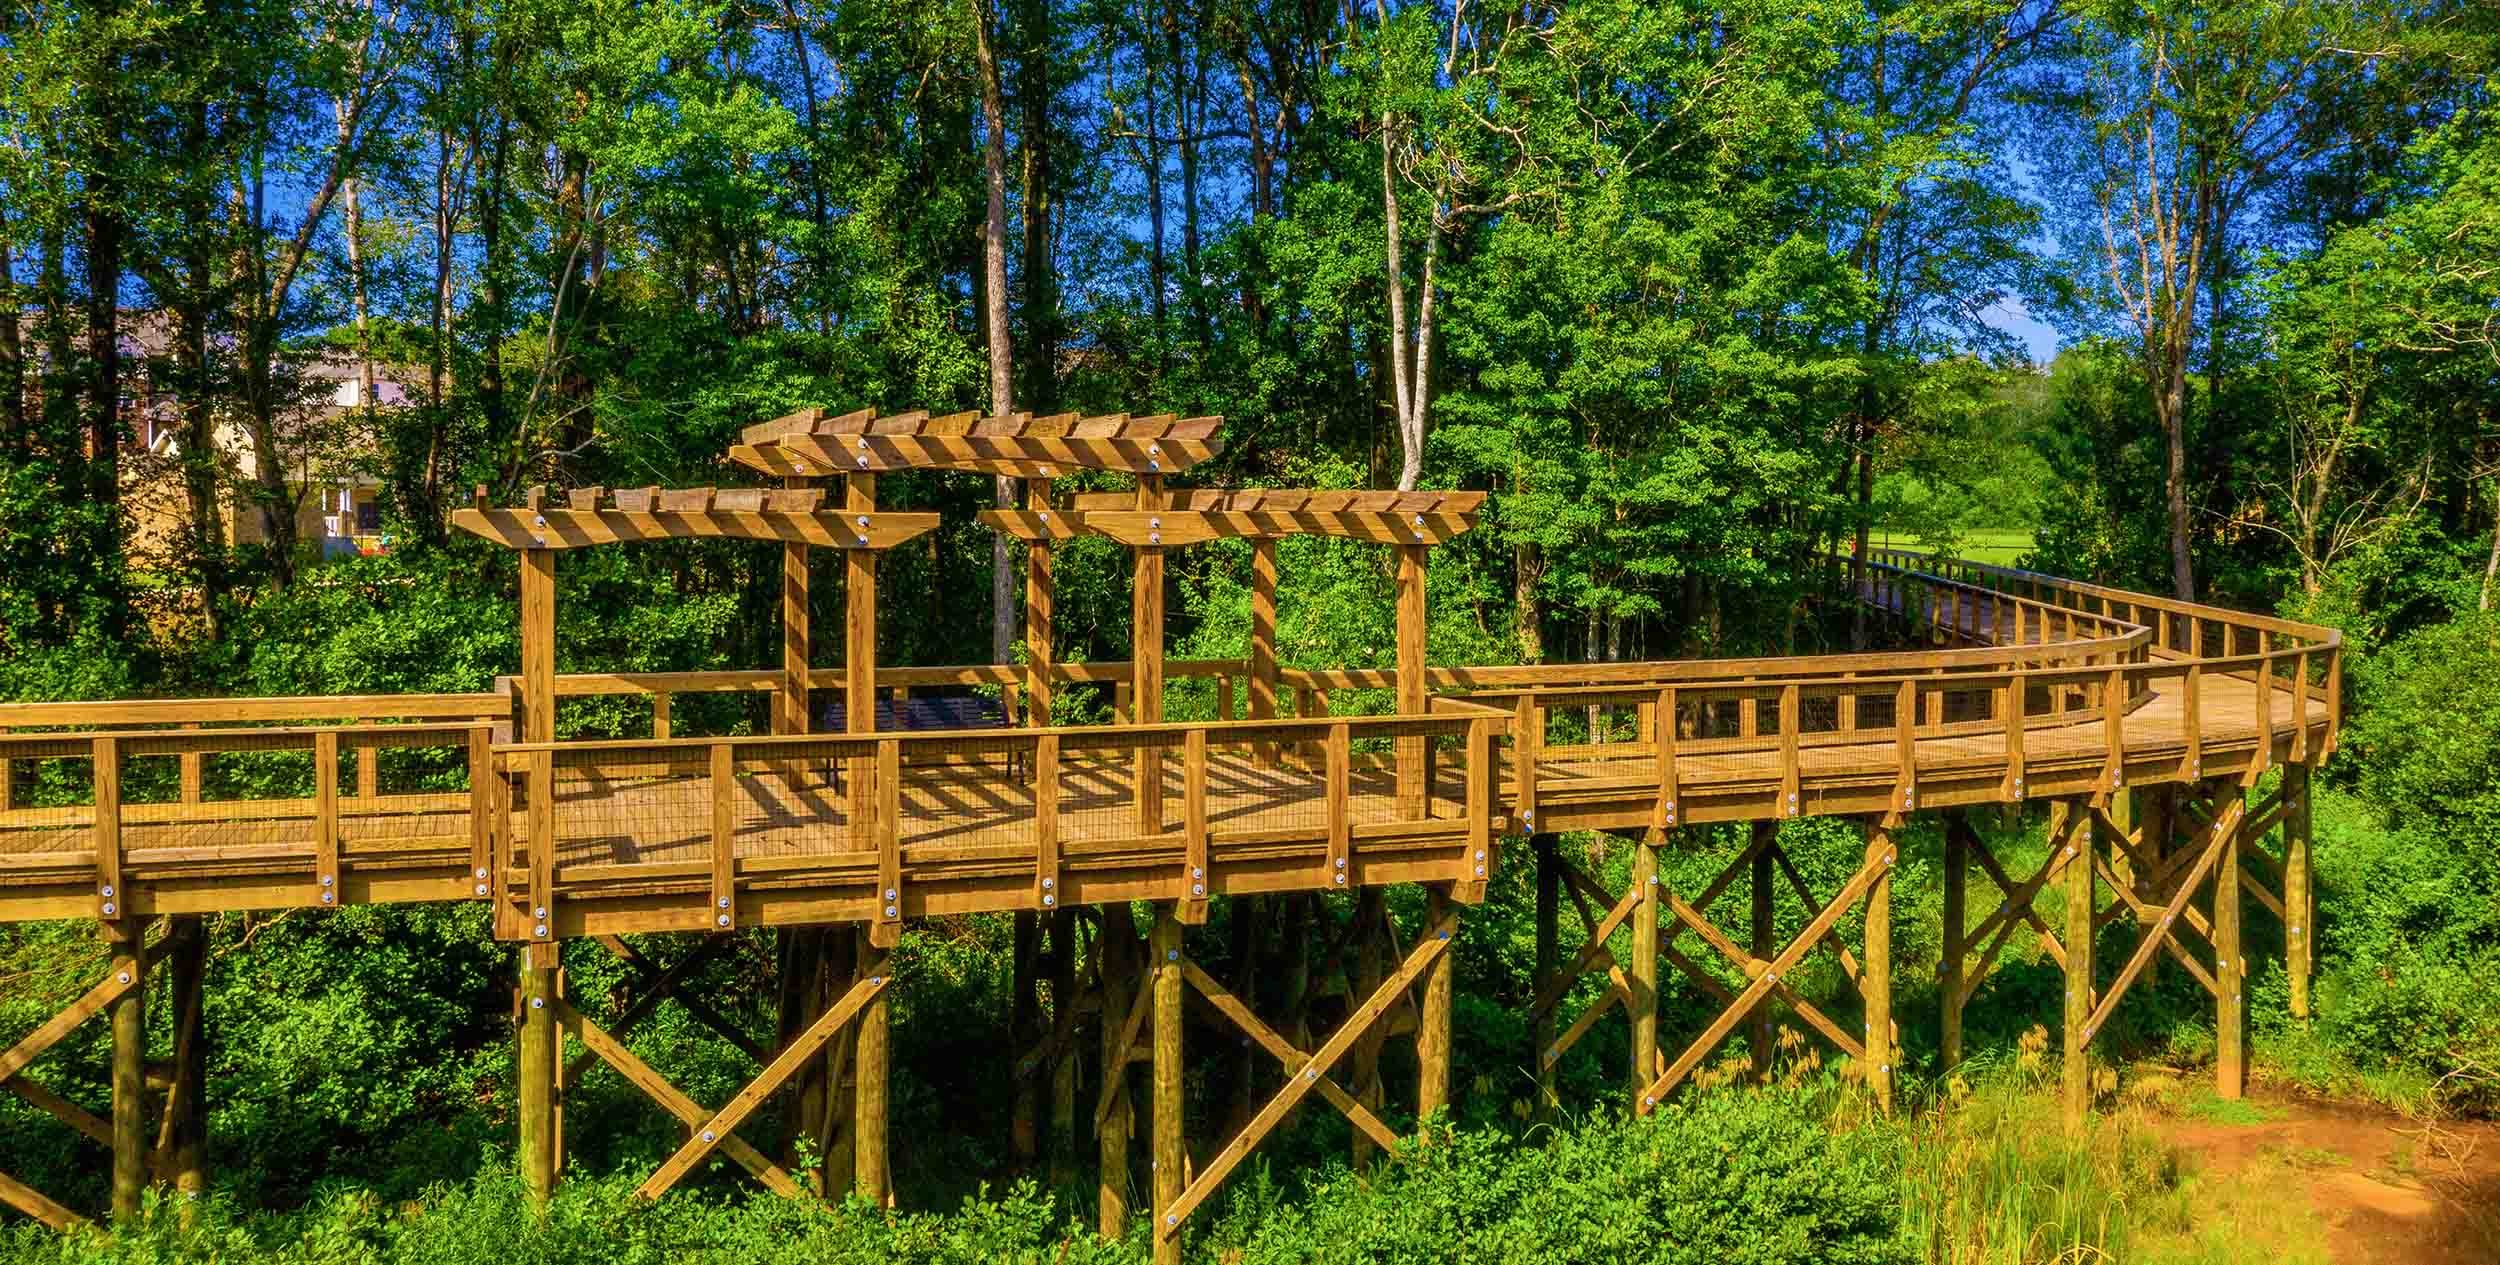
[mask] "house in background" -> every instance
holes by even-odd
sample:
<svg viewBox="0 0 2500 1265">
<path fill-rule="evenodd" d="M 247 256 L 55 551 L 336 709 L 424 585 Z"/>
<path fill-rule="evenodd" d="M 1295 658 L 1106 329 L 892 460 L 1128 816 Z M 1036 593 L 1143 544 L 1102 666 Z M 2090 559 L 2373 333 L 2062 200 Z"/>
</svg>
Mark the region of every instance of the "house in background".
<svg viewBox="0 0 2500 1265">
<path fill-rule="evenodd" d="M 379 450 L 372 436 L 359 433 L 360 378 L 356 356 L 342 351 L 324 351 L 300 365 L 305 396 L 289 432 L 319 438 L 291 445 L 285 483 L 296 496 L 295 534 L 300 548 L 316 559 L 374 555 L 389 550 L 381 519 L 381 482 L 357 458 Z M 164 383 L 163 367 L 170 362 L 171 324 L 158 313 L 144 313 L 125 318 L 125 352 L 134 368 L 128 399 L 139 451 L 128 455 L 123 465 L 124 505 L 132 524 L 131 550 L 138 560 L 169 557 L 190 518 L 181 465 L 186 436 L 178 397 Z M 247 492 L 259 482 L 259 461 L 247 429 L 239 418 L 220 417 L 214 431 L 222 474 L 219 512 L 223 537 L 232 546 L 263 544 L 269 538 Z M 370 404 L 377 408 L 404 407 L 413 401 L 408 388 L 377 364 Z"/>
</svg>

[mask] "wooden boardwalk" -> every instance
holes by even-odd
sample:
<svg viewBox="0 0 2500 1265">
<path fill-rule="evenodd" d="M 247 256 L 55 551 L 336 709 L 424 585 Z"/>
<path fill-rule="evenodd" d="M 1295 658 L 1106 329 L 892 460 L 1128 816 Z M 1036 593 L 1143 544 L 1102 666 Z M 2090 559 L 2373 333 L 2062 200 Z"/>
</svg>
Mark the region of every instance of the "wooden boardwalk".
<svg viewBox="0 0 2500 1265">
<path fill-rule="evenodd" d="M 1129 1208 L 1127 1064 L 1152 1060 L 1157 1256 L 1172 1260 L 1187 1218 L 1308 1095 L 1345 1114 L 1367 1147 L 1401 1142 L 1377 1114 L 1379 1037 L 1394 1024 L 1418 1043 L 1420 1116 L 1447 1105 L 1451 936 L 1513 845 L 1531 852 L 1539 890 L 1535 1064 L 1549 1102 L 1562 1053 L 1615 1009 L 1632 1025 L 1629 1102 L 1649 1111 L 1732 1036 L 1765 1058 L 1769 1005 L 1781 1003 L 1857 1065 L 1887 1107 L 1893 1080 L 1890 919 L 1895 832 L 1912 814 L 1945 809 L 1945 1051 L 1958 1058 L 1960 1012 L 2011 936 L 2036 937 L 2065 973 L 2068 1111 L 2088 1106 L 2090 1036 L 2154 962 L 2175 962 L 2217 997 L 2221 1089 L 2238 1092 L 2244 891 L 2284 922 L 2297 1012 L 2308 997 L 2307 772 L 2333 748 L 2339 721 L 2341 644 L 2331 630 L 2001 569 L 1881 553 L 1831 591 L 1870 607 L 1905 651 L 1737 660 L 1486 667 L 1423 666 L 1422 537 L 1464 529 L 1455 512 L 1219 500 L 1189 511 L 1079 510 L 1138 550 L 1140 594 L 1159 594 L 1162 531 L 1281 531 L 1313 522 L 1399 549 L 1400 669 L 1295 671 L 1273 662 L 1273 539 L 1262 536 L 1253 655 L 1243 662 L 1096 664 L 877 669 L 854 612 L 845 668 L 811 668 L 802 618 L 777 672 L 555 675 L 551 553 L 698 516 L 704 531 L 761 540 L 853 530 L 816 505 L 606 506 L 595 489 L 572 510 L 474 511 L 523 550 L 524 676 L 487 695 L 0 705 L 0 920 L 93 919 L 115 963 L 89 996 L 0 1055 L 0 1083 L 115 1150 L 115 1207 L 133 1207 L 152 1158 L 140 1129 L 143 1031 L 131 1006 L 156 952 L 198 955 L 197 914 L 409 902 L 488 902 L 496 937 L 520 943 L 520 1159 L 533 1190 L 547 1190 L 561 1165 L 556 1103 L 581 1063 L 603 1060 L 687 1126 L 687 1142 L 643 1186 L 656 1196 L 718 1154 L 786 1194 L 802 1186 L 735 1130 L 795 1077 L 822 1103 L 850 1076 L 844 1183 L 885 1198 L 886 993 L 902 921 L 987 911 L 1018 915 L 1019 1005 L 1034 1015 L 1037 928 L 1054 945 L 1053 1027 L 1012 1034 L 1067 1088 L 1078 1015 L 1100 1027 L 1104 1230 L 1117 1233 Z M 619 934 L 840 926 L 857 942 L 820 969 L 798 1031 L 723 1108 L 695 1104 L 563 995 L 557 947 L 585 937 L 632 956 Z M 1332 958 L 1351 986 L 1332 1036 L 1248 1004 L 1259 980 L 1218 981 L 1183 950 L 1217 898 L 1341 895 Z M 877 692 L 997 688 L 1013 714 L 1043 711 L 1055 691 L 1117 684 L 1119 721 L 1105 726 L 808 734 L 810 690 L 842 690 L 855 724 Z M 1275 1093 L 1221 1149 L 1190 1155 L 1183 1125 L 1182 1004 L 1190 992 L 1284 1071 Z M 109 1123 L 18 1075 L 82 1019 L 110 1011 L 128 1084 Z M 1864 863 L 1837 892 L 1812 894 L 1779 849 L 1777 821 L 1843 815 L 1866 824 Z M 2030 877 L 2007 874 L 1954 809 L 2047 801 L 2051 859 Z M 1661 884 L 1657 850 L 1700 838 L 1687 825 L 1755 823 L 1715 883 L 1689 894 Z M 778 734 L 688 737 L 672 723 L 672 697 L 764 695 Z M 650 737 L 555 742 L 557 708 L 589 695 L 643 700 Z M 1670 968 L 1719 1001 L 1719 1017 L 1672 1059 L 1658 1037 L 1658 997 Z M 1616 831 L 1635 842 L 1631 884 L 1617 891 L 1569 865 L 1556 835 Z M 1838 1018 L 1784 982 L 1805 955 L 1835 952 L 1862 1013 Z M 853 595 L 874 593 L 868 551 L 926 525 L 854 515 Z M 1215 677 L 1218 719 L 1160 720 L 1165 681 Z M 2096 928 L 2125 917 L 2144 931 L 2116 974 L 2094 968 Z M 1711 922 L 1711 901 L 1750 866 L 1751 932 Z M 1409 882 L 1429 889 L 1425 918 L 1401 938 L 1380 892 Z M 1773 902 L 1781 869 L 1806 910 L 1805 932 L 1780 945 Z M 0 1175 L 0 1201 L 62 1225 L 77 1215 Z M 1396 715 L 1335 715 L 1331 696 L 1390 690 Z M 786 611 L 805 611 L 805 544 L 788 542 Z M 1598 1003 L 1564 1025 L 1563 1001 L 1587 975 L 1605 980 Z M 185 1061 L 166 1109 L 196 1111 L 201 1070 Z M 1568 895 L 1585 940 L 1566 961 L 1556 914 Z M 2030 902 L 2055 884 L 2071 921 L 2052 929 Z M 669 994 L 676 976 L 642 963 L 649 992 L 634 1017 Z M 1065 527 L 1038 508 L 1009 525 L 1039 540 Z M 1136 944 L 1131 903 L 1158 906 L 1152 936 Z M 1026 606 L 1048 611 L 1047 543 Z M 1967 905 L 1965 876 L 1983 872 L 1997 894 Z M 1850 910 L 1864 911 L 1854 949 L 1834 931 Z"/>
</svg>

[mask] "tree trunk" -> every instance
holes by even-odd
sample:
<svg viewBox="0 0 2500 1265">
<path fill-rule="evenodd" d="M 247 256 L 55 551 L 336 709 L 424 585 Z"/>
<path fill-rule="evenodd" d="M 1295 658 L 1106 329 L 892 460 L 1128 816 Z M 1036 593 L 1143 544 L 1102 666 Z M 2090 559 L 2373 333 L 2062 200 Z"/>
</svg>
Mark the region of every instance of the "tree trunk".
<svg viewBox="0 0 2500 1265">
<path fill-rule="evenodd" d="M 996 417 L 1013 413 L 1013 370 L 1010 328 L 1008 317 L 1005 112 L 992 0 L 973 0 L 982 111 L 985 133 L 983 152 L 986 204 L 983 238 L 983 301 L 989 365 L 990 411 Z M 1014 639 L 1013 562 L 1006 533 L 992 534 L 992 658 L 994 663 L 1009 663 Z M 995 479 L 995 500 L 999 508 L 1014 508 L 1017 480 L 1003 476 Z"/>
<path fill-rule="evenodd" d="M 2493 608 L 2495 580 L 2500 578 L 2500 478 L 2495 478 L 2493 483 L 2494 503 L 2494 524 L 2491 546 L 2482 581 L 2478 605 L 2479 610 L 2488 611 Z"/>
<path fill-rule="evenodd" d="M 1026 0 L 1019 15 L 1025 52 L 1019 65 L 1019 94 L 1023 121 L 1021 143 L 1024 316 L 1027 345 L 1022 361 L 1024 379 L 1019 397 L 1027 410 L 1043 415 L 1058 408 L 1055 378 L 1060 315 L 1060 296 L 1050 234 L 1055 195 L 1050 128 L 1050 60 L 1054 50 L 1050 24 L 1051 6 L 1044 0 Z"/>
<path fill-rule="evenodd" d="M 100 169 L 112 160 L 109 154 L 97 170 L 89 172 L 85 200 L 87 284 L 88 393 L 86 403 L 89 495 L 96 511 L 83 563 L 90 568 L 104 596 L 103 628 L 116 642 L 126 634 L 128 610 L 121 589 L 123 574 L 120 539 L 121 370 L 118 317 L 125 226 L 118 201 L 119 191 L 109 174 Z"/>
<path fill-rule="evenodd" d="M 0 217 L 0 461 L 17 461 L 27 450 L 29 441 L 25 408 L 24 359 L 20 314 L 22 302 L 14 280 L 14 256 L 8 222 Z"/>
</svg>

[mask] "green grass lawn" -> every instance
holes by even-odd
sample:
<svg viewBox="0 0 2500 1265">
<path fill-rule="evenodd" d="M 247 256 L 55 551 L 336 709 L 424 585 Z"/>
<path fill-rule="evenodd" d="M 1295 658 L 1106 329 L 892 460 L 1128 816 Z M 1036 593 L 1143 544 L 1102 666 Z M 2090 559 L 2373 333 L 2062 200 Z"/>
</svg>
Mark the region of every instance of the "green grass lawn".
<svg viewBox="0 0 2500 1265">
<path fill-rule="evenodd" d="M 1957 551 L 1959 556 L 1971 561 L 2010 567 L 2034 547 L 2034 534 L 2030 528 L 1980 528 L 1964 532 Z M 1878 530 L 1873 535 L 1873 545 L 1878 548 L 1920 548 L 1919 542 L 1912 538 Z"/>
</svg>

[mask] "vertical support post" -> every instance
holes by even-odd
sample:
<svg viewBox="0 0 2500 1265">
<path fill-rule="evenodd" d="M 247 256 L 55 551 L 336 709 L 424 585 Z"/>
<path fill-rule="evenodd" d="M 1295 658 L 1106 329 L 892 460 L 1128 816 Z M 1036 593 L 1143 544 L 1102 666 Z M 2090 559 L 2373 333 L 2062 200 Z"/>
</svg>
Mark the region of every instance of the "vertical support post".
<svg viewBox="0 0 2500 1265">
<path fill-rule="evenodd" d="M 1277 543 L 1272 537 L 1254 539 L 1247 679 L 1249 718 L 1256 720 L 1272 719 L 1277 715 L 1276 602 L 1277 576 Z M 1262 744 L 1253 752 L 1259 764 L 1273 765 L 1279 756 L 1274 744 Z"/>
<path fill-rule="evenodd" d="M 1774 908 L 1777 823 L 1769 820 L 1755 820 L 1751 825 L 1752 856 L 1749 875 L 1751 954 L 1767 964 L 1778 951 Z M 1768 1083 L 1772 1075 L 1772 1040 L 1769 997 L 1757 1000 L 1748 1017 L 1748 1041 L 1752 1074 L 1757 1082 Z"/>
<path fill-rule="evenodd" d="M 555 552 L 541 547 L 520 550 L 522 674 L 524 715 L 521 733 L 525 743 L 544 743 L 554 741 L 554 690 Z"/>
<path fill-rule="evenodd" d="M 2311 872 L 2312 770 L 2308 764 L 2286 766 L 2282 788 L 2287 806 L 2282 822 L 2285 840 L 2283 898 L 2290 1010 L 2296 1019 L 2308 1020 L 2311 1012 L 2311 984 L 2314 960 L 2313 898 Z"/>
<path fill-rule="evenodd" d="M 1536 863 L 1535 933 L 1536 937 L 1534 995 L 1543 997 L 1560 968 L 1558 939 L 1561 863 L 1557 853 L 1557 837 L 1551 834 L 1535 834 L 1530 840 Z M 1556 1041 L 1556 1009 L 1548 1007 L 1534 1015 L 1533 1048 L 1530 1053 L 1530 1065 L 1538 1069 L 1534 1119 L 1550 1122 L 1558 1106 L 1555 1066 L 1545 1057 Z"/>
<path fill-rule="evenodd" d="M 1098 1116 L 1098 1232 L 1106 1239 L 1118 1240 L 1127 1233 L 1132 1189 L 1129 1147 L 1133 1129 L 1133 1107 L 1127 1089 L 1129 1055 L 1121 1022 L 1133 1003 L 1132 959 L 1137 951 L 1132 917 L 1125 902 L 1102 906 L 1100 938 L 1100 977 L 1101 981 L 1099 1094 L 1109 1104 Z"/>
<path fill-rule="evenodd" d="M 845 730 L 856 735 L 876 731 L 875 675 L 876 671 L 877 554 L 865 548 L 845 549 L 845 651 L 844 674 Z M 876 801 L 873 758 L 863 756 L 850 759 L 846 771 L 846 828 L 848 845 L 854 850 L 873 846 L 873 839 L 863 826 L 873 817 Z M 876 475 L 851 473 L 844 478 L 846 512 L 863 513 L 875 510 Z"/>
<path fill-rule="evenodd" d="M 1054 1189 L 1073 1185 L 1076 1161 L 1076 1135 L 1077 1059 L 1064 1044 L 1056 1051 L 1051 1068 L 1050 1179 Z M 1074 912 L 1058 909 L 1050 915 L 1051 959 L 1050 985 L 1054 1027 L 1068 1029 L 1076 1002 L 1079 952 Z"/>
<path fill-rule="evenodd" d="M 1880 849 L 1879 868 L 1867 890 L 1861 987 L 1865 1022 L 1866 1073 L 1879 1110 L 1888 1115 L 1892 1112 L 1896 1057 L 1892 1008 L 1892 876 L 1897 858 L 1897 843 L 1890 820 L 1869 823 L 1870 854 Z"/>
<path fill-rule="evenodd" d="M 2242 940 L 2241 853 L 2245 831 L 2245 815 L 2227 814 L 2217 805 L 2214 815 L 2216 821 L 2232 816 L 2213 877 L 2213 941 L 2215 950 L 2217 1007 L 2216 1094 L 2223 1099 L 2240 1099 L 2245 1089 L 2246 1010 L 2244 988 L 2246 969 Z M 2147 927 L 2146 934 L 2160 934 L 2162 929 Z M 2242 794 L 2235 785 L 2227 793 Z"/>
<path fill-rule="evenodd" d="M 1444 951 L 1431 962 L 1420 982 L 1423 992 L 1417 1035 L 1418 1081 L 1417 1115 L 1428 1131 L 1430 1119 L 1448 1108 L 1454 995 L 1454 968 L 1451 951 Z M 1437 883 L 1429 889 L 1425 927 L 1438 927 L 1451 905 L 1450 887 Z"/>
<path fill-rule="evenodd" d="M 1182 932 L 1176 910 L 1168 906 L 1160 909 L 1151 936 L 1153 1007 L 1153 1173 L 1155 1229 L 1154 1256 L 1155 1265 L 1179 1265 L 1181 1242 L 1172 1208 L 1186 1188 L 1188 1160 L 1184 1128 L 1183 1005 Z"/>
<path fill-rule="evenodd" d="M 2069 854 L 2063 874 L 2065 907 L 2064 943 L 2066 978 L 2063 1036 L 2064 1052 L 2061 1080 L 2063 1119 L 2069 1132 L 2081 1131 L 2088 1116 L 2092 1095 L 2088 1050 L 2091 1034 L 2088 1026 L 2094 1002 L 2093 944 L 2096 896 L 2093 841 L 2088 822 L 2075 825 L 2070 835 L 2067 825 L 2077 806 L 2061 799 L 2052 806 L 2049 836 L 2052 843 L 2064 836 Z"/>
<path fill-rule="evenodd" d="M 853 1160 L 855 1190 L 877 1207 L 891 1207 L 892 1197 L 888 1150 L 891 988 L 882 986 L 858 1013 L 854 1061 Z M 891 970 L 891 950 L 876 943 L 874 934 L 863 927 L 857 953 L 859 977 L 884 981 Z"/>
<path fill-rule="evenodd" d="M 185 1202 L 185 1217 L 190 1215 L 189 1202 L 206 1193 L 206 1117 L 205 1104 L 207 1037 L 204 1022 L 206 940 L 204 923 L 198 914 L 170 916 L 163 949 L 169 971 L 168 997 L 175 1010 L 172 1082 L 166 1101 L 162 1136 L 172 1185 Z"/>
<path fill-rule="evenodd" d="M 1631 880 L 1638 895 L 1633 918 L 1631 978 L 1631 995 L 1627 1000 L 1631 1028 L 1630 1059 L 1627 1081 L 1628 1101 L 1637 1108 L 1642 1094 L 1660 1073 L 1657 1043 L 1661 888 L 1655 842 L 1643 837 L 1634 844 Z"/>
<path fill-rule="evenodd" d="M 1136 547 L 1133 583 L 1133 675 L 1131 724 L 1152 725 L 1163 720 L 1164 592 L 1164 550 L 1156 544 Z M 1137 748 L 1135 756 L 1135 797 L 1138 829 L 1143 835 L 1163 834 L 1163 750 L 1151 742 Z M 1165 507 L 1163 478 L 1159 475 L 1140 475 L 1137 490 L 1139 511 L 1154 511 Z"/>
<path fill-rule="evenodd" d="M 1382 950 L 1384 937 L 1385 897 L 1382 887 L 1367 886 L 1360 891 L 1355 906 L 1352 941 L 1355 960 L 1349 978 L 1352 998 L 1368 998 L 1377 991 L 1386 973 Z M 1359 1102 L 1377 1113 L 1384 1099 L 1378 1060 L 1386 1035 L 1386 1017 L 1376 1017 L 1355 1041 L 1347 1058 L 1350 1077 L 1347 1088 Z M 1378 1149 L 1368 1135 L 1357 1129 L 1353 1143 L 1353 1160 L 1357 1170 L 1367 1169 Z"/>
<path fill-rule="evenodd" d="M 552 1195 L 560 1168 L 557 1122 L 558 1033 L 555 1004 L 558 994 L 558 950 L 552 943 L 531 943 L 521 947 L 518 1008 L 520 1020 L 517 1065 L 518 1156 L 525 1186 L 533 1201 L 542 1204 Z"/>
<path fill-rule="evenodd" d="M 1014 1051 L 1031 1050 L 1041 1038 L 1038 966 L 1040 927 L 1036 913 L 1020 909 L 1013 914 L 1010 1033 Z M 1010 1135 L 1011 1149 L 1019 1168 L 1028 1172 L 1039 1157 L 1042 1082 L 1038 1070 L 1020 1067 L 1015 1080 Z"/>
<path fill-rule="evenodd" d="M 1409 715 L 1422 714 L 1428 706 L 1425 682 L 1426 636 L 1427 628 L 1426 545 L 1397 545 L 1397 671 L 1396 684 L 1397 712 Z M 1417 820 L 1427 815 L 1427 766 L 1429 737 L 1415 736 L 1396 739 L 1396 799 L 1398 820 Z"/>
<path fill-rule="evenodd" d="M 809 732 L 812 723 L 808 705 L 812 638 L 811 628 L 809 547 L 805 543 L 785 542 L 782 549 L 782 588 L 781 599 L 782 671 L 773 714 L 773 733 L 798 734 Z M 791 487 L 804 487 L 809 481 L 801 477 L 786 480 Z"/>
<path fill-rule="evenodd" d="M 111 1129 L 113 1146 L 112 1213 L 116 1221 L 137 1215 L 148 1174 L 148 1143 L 145 1126 L 145 950 L 135 930 L 114 943 L 112 968 L 118 976 L 128 976 L 129 985 L 108 1004 L 111 1039 Z"/>
<path fill-rule="evenodd" d="M 1942 914 L 1942 943 L 1939 980 L 1941 996 L 1940 1050 L 1942 1067 L 1949 1072 L 1958 1066 L 1962 1058 L 1965 979 L 1967 948 L 1967 884 L 1972 827 L 1965 814 L 1957 810 L 1946 819 L 1944 835 Z"/>
<path fill-rule="evenodd" d="M 1052 723 L 1053 709 L 1055 637 L 1054 590 L 1050 542 L 1036 539 L 1027 543 L 1025 609 L 1028 712 L 1032 726 L 1047 727 Z M 1028 510 L 1048 512 L 1050 479 L 1032 477 L 1026 481 Z"/>
</svg>

